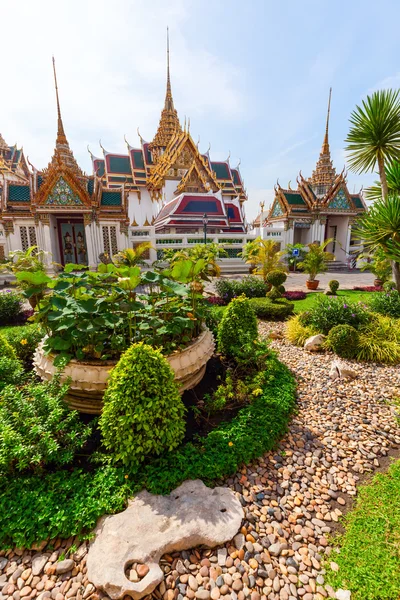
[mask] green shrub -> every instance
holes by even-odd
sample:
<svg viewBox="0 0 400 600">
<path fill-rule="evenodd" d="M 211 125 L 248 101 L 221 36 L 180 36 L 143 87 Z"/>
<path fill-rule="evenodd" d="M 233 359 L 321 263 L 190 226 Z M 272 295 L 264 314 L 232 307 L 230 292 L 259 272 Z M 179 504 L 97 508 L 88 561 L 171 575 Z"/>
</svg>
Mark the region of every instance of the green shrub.
<svg viewBox="0 0 400 600">
<path fill-rule="evenodd" d="M 15 291 L 11 290 L 6 290 L 0 293 L 0 326 L 11 324 L 17 321 L 20 316 L 21 311 L 22 313 L 23 301 L 21 295 Z"/>
<path fill-rule="evenodd" d="M 396 284 L 392 281 L 386 281 L 383 285 L 383 290 L 386 292 L 391 292 L 391 291 L 396 289 Z"/>
<path fill-rule="evenodd" d="M 24 376 L 24 372 L 20 361 L 16 359 L 3 356 L 0 356 L 0 391 L 7 385 L 12 384 L 16 384 L 20 383 Z"/>
<path fill-rule="evenodd" d="M 228 304 L 233 298 L 241 296 L 243 293 L 247 298 L 264 297 L 270 288 L 270 285 L 265 283 L 259 278 L 255 276 L 247 276 L 249 277 L 244 277 L 240 280 L 218 279 L 215 285 L 216 293 Z"/>
<path fill-rule="evenodd" d="M 300 315 L 296 315 L 287 321 L 285 332 L 285 337 L 293 344 L 297 346 L 304 346 L 305 341 L 310 337 L 319 332 L 311 326 L 306 326 L 301 323 L 300 319 Z"/>
<path fill-rule="evenodd" d="M 166 450 L 171 451 L 181 442 L 185 431 L 184 415 L 185 411 L 177 385 L 174 380 L 174 373 L 166 359 L 162 356 L 161 351 L 143 343 L 139 343 L 131 346 L 121 357 L 115 368 L 111 372 L 106 392 L 104 396 L 104 407 L 99 423 L 105 447 L 112 452 L 114 461 L 121 461 L 126 465 L 136 465 L 152 454 L 160 454 Z"/>
<path fill-rule="evenodd" d="M 210 330 L 213 334 L 216 339 L 217 336 L 218 326 L 221 320 L 226 309 L 226 306 L 219 306 L 215 305 L 213 306 L 209 306 L 206 311 L 205 318 L 205 324 Z"/>
<path fill-rule="evenodd" d="M 247 463 L 273 448 L 286 430 L 288 421 L 295 402 L 295 380 L 289 369 L 273 355 L 263 364 L 267 377 L 260 395 L 250 404 L 243 407 L 235 418 L 218 426 L 205 438 L 184 445 L 175 451 L 154 459 L 139 469 L 120 467 L 110 465 L 98 467 L 90 472 L 83 472 L 79 469 L 67 473 L 63 470 L 47 473 L 43 477 L 29 476 L 0 477 L 0 512 L 8 517 L 0 520 L 0 542 L 3 547 L 21 546 L 30 547 L 33 543 L 49 538 L 74 536 L 92 529 L 100 516 L 123 510 L 127 499 L 145 487 L 152 493 L 169 493 L 186 479 L 201 479 L 208 484 L 236 472 L 240 465 Z"/>
<path fill-rule="evenodd" d="M 242 345 L 252 342 L 256 339 L 258 334 L 257 327 L 257 319 L 254 311 L 251 306 L 251 301 L 244 296 L 241 296 L 230 303 L 225 312 L 218 327 L 217 342 L 218 340 L 218 351 L 229 356 L 235 356 Z"/>
<path fill-rule="evenodd" d="M 378 314 L 377 318 L 373 319 L 368 323 L 360 327 L 358 344 L 357 359 L 361 360 L 391 364 L 398 364 L 400 361 L 400 321 L 396 319 L 392 319 Z"/>
<path fill-rule="evenodd" d="M 32 365 L 33 356 L 37 346 L 45 334 L 39 324 L 30 324 L 21 326 L 8 328 L 2 331 L 2 335 L 10 344 L 13 348 L 17 356 L 23 363 L 26 369 L 30 369 Z"/>
<path fill-rule="evenodd" d="M 336 295 L 337 292 L 339 288 L 339 281 L 335 280 L 331 280 L 328 284 L 329 289 L 332 295 Z"/>
<path fill-rule="evenodd" d="M 16 352 L 3 334 L 1 332 L 0 337 L 0 356 L 9 358 L 14 359 L 18 358 L 17 357 Z"/>
<path fill-rule="evenodd" d="M 378 293 L 373 295 L 369 301 L 369 306 L 371 310 L 377 313 L 395 318 L 400 318 L 400 294 L 397 290 L 393 289 L 388 291 Z"/>
<path fill-rule="evenodd" d="M 276 300 L 282 297 L 282 295 L 285 291 L 283 284 L 287 278 L 286 274 L 282 271 L 278 270 L 274 270 L 267 274 L 266 281 L 272 286 L 271 290 L 267 293 L 267 297 L 268 297 L 272 300 Z"/>
<path fill-rule="evenodd" d="M 333 351 L 337 355 L 344 358 L 353 358 L 357 355 L 359 339 L 359 333 L 352 325 L 342 324 L 336 326 L 331 329 L 325 342 L 326 347 Z"/>
<path fill-rule="evenodd" d="M 342 324 L 346 324 L 351 325 L 357 329 L 363 324 L 367 323 L 371 318 L 366 306 L 360 302 L 358 303 L 351 303 L 339 297 L 331 297 L 323 295 L 318 295 L 314 305 L 307 311 L 300 315 L 300 323 L 305 326 L 311 326 L 319 333 L 327 335 L 332 327 Z"/>
<path fill-rule="evenodd" d="M 264 298 L 255 298 L 250 300 L 250 304 L 256 315 L 260 319 L 275 321 L 279 321 L 284 320 L 294 312 L 294 304 L 283 298 L 279 298 L 275 301 L 268 297 Z"/>
<path fill-rule="evenodd" d="M 64 397 L 68 389 L 68 384 L 60 385 L 59 378 L 55 377 L 51 383 L 31 383 L 19 388 L 9 385 L 2 390 L 0 397 L 0 472 L 9 472 L 32 470 L 40 471 L 45 466 L 61 466 L 71 462 L 76 452 L 84 446 L 91 431 L 91 427 L 86 426 L 81 423 L 78 412 L 70 410 L 64 401 Z"/>
</svg>

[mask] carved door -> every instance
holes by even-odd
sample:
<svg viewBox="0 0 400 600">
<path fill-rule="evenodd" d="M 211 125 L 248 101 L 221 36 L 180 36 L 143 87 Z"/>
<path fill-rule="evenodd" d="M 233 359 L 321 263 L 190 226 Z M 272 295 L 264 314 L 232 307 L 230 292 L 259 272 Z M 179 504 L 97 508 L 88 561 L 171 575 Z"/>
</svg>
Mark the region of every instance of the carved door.
<svg viewBox="0 0 400 600">
<path fill-rule="evenodd" d="M 58 221 L 58 228 L 60 251 L 61 260 L 62 264 L 72 263 L 86 265 L 88 264 L 87 255 L 87 250 L 85 232 L 83 221 L 77 220 L 67 219 Z"/>
</svg>

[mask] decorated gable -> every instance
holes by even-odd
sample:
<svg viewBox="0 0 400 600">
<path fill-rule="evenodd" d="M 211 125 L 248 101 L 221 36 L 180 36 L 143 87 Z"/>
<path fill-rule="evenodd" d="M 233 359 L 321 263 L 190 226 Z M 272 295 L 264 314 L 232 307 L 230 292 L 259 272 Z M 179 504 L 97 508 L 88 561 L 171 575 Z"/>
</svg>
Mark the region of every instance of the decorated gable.
<svg viewBox="0 0 400 600">
<path fill-rule="evenodd" d="M 331 209 L 348 210 L 352 210 L 352 208 L 346 195 L 346 194 L 342 187 L 329 203 L 328 207 Z"/>
<path fill-rule="evenodd" d="M 75 193 L 64 179 L 63 177 L 59 177 L 48 196 L 45 203 L 46 205 L 65 206 L 82 206 L 83 204 L 77 193 Z"/>
<path fill-rule="evenodd" d="M 279 201 L 277 200 L 275 200 L 275 202 L 272 208 L 271 215 L 271 217 L 278 217 L 284 215 L 284 212 Z"/>
</svg>

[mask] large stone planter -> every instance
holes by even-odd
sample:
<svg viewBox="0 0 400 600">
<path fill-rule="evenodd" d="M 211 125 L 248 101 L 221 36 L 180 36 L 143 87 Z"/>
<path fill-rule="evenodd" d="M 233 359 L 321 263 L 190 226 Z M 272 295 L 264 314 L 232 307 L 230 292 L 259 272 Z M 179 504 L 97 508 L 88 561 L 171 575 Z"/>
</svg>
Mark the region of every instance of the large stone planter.
<svg viewBox="0 0 400 600">
<path fill-rule="evenodd" d="M 70 407 L 87 414 L 100 414 L 102 409 L 103 397 L 110 371 L 115 365 L 117 361 L 97 361 L 83 362 L 73 359 L 68 364 L 63 371 L 62 380 L 71 378 L 70 389 L 66 399 Z M 194 387 L 200 382 L 204 375 L 207 363 L 214 351 L 214 339 L 212 334 L 208 329 L 204 329 L 200 336 L 193 341 L 187 348 L 166 357 L 175 373 L 175 379 L 179 385 L 181 394 L 186 390 Z M 35 352 L 33 363 L 35 372 L 44 380 L 50 380 L 57 370 L 53 363 L 55 354 L 45 354 L 43 350 L 43 342 L 41 342 Z"/>
</svg>

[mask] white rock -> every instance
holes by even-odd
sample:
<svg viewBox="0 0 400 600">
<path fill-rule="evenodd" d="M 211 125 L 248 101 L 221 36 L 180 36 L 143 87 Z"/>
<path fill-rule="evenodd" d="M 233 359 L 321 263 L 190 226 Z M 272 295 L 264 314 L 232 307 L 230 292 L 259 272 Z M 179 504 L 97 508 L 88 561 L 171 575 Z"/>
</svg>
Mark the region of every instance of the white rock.
<svg viewBox="0 0 400 600">
<path fill-rule="evenodd" d="M 336 379 L 353 379 L 357 377 L 357 373 L 349 367 L 340 361 L 334 360 L 331 365 L 330 371 L 329 375 L 331 379 L 335 380 Z"/>
<path fill-rule="evenodd" d="M 327 337 L 321 334 L 317 334 L 317 335 L 312 336 L 306 340 L 304 345 L 304 349 L 310 352 L 317 352 L 322 350 L 322 347 L 324 342 L 326 338 Z"/>
<path fill-rule="evenodd" d="M 347 590 L 340 589 L 336 591 L 336 599 L 339 600 L 351 600 L 351 591 Z"/>
<path fill-rule="evenodd" d="M 87 557 L 87 579 L 114 600 L 118 600 L 127 594 L 136 600 L 151 593 L 165 577 L 158 563 L 163 554 L 188 549 L 203 544 L 210 547 L 222 544 L 232 539 L 239 530 L 243 517 L 243 510 L 239 501 L 229 488 L 219 488 L 209 489 L 199 480 L 185 482 L 168 496 L 155 496 L 143 490 L 130 502 L 126 510 L 116 515 L 106 516 L 100 519 L 95 530 L 95 536 L 91 543 Z M 135 562 L 146 564 L 149 568 L 148 574 L 135 584 L 126 578 L 124 570 L 126 564 Z"/>
<path fill-rule="evenodd" d="M 222 567 L 225 566 L 227 555 L 227 549 L 225 548 L 219 548 L 217 552 L 218 565 Z"/>
<path fill-rule="evenodd" d="M 32 562 L 32 572 L 33 576 L 36 576 L 40 575 L 50 556 L 50 554 L 38 554 L 33 557 Z"/>
</svg>

